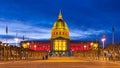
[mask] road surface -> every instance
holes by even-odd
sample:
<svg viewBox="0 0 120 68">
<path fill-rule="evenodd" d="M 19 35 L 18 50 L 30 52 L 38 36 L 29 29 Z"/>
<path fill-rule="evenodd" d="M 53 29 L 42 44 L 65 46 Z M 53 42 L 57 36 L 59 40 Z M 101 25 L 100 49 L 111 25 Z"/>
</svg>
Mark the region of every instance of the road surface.
<svg viewBox="0 0 120 68">
<path fill-rule="evenodd" d="M 96 61 L 92 61 L 84 60 L 72 57 L 52 57 L 47 60 L 36 60 L 22 61 L 12 61 L 4 62 L 0 61 L 0 68 L 120 68 L 120 64 L 118 62 L 117 64 L 115 63 L 102 62 Z"/>
</svg>

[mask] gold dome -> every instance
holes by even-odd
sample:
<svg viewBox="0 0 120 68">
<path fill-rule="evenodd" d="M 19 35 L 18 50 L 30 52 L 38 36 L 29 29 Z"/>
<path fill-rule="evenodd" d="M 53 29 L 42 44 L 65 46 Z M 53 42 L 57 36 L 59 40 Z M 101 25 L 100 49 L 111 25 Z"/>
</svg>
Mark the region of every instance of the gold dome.
<svg viewBox="0 0 120 68">
<path fill-rule="evenodd" d="M 52 29 L 65 29 L 69 30 L 67 26 L 66 21 L 65 23 L 62 19 L 58 19 L 55 23 Z"/>
<path fill-rule="evenodd" d="M 52 30 L 52 34 L 51 38 L 54 38 L 61 37 L 69 39 L 69 30 L 67 25 L 65 21 L 63 20 L 61 10 L 58 16 L 58 20 L 54 23 Z"/>
</svg>

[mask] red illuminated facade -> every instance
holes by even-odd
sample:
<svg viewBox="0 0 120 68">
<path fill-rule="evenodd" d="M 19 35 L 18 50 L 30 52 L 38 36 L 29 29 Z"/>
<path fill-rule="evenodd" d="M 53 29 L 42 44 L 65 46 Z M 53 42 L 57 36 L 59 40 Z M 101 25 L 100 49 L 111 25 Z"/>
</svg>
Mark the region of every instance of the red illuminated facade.
<svg viewBox="0 0 120 68">
<path fill-rule="evenodd" d="M 48 41 L 37 41 L 30 43 L 28 47 L 30 50 L 45 51 L 50 51 L 50 42 Z"/>
<path fill-rule="evenodd" d="M 50 49 L 50 41 L 46 41 L 42 40 L 43 41 L 22 41 L 21 44 L 23 48 L 27 48 L 31 50 L 38 51 L 50 51 L 51 47 Z"/>
<path fill-rule="evenodd" d="M 86 41 L 71 41 L 70 44 L 70 50 L 73 51 L 77 51 L 90 50 L 92 49 L 92 43 L 94 42 L 88 41 L 90 42 Z"/>
<path fill-rule="evenodd" d="M 29 47 L 26 47 L 31 50 L 40 51 L 50 51 L 52 47 L 51 46 L 51 42 L 49 41 L 23 41 L 20 43 L 25 43 L 25 45 Z M 69 50 L 72 51 L 77 51 L 90 50 L 93 48 L 93 44 L 97 43 L 98 45 L 98 42 L 92 41 L 82 41 L 76 40 L 74 41 L 70 41 L 69 45 L 70 43 L 69 48 Z"/>
</svg>

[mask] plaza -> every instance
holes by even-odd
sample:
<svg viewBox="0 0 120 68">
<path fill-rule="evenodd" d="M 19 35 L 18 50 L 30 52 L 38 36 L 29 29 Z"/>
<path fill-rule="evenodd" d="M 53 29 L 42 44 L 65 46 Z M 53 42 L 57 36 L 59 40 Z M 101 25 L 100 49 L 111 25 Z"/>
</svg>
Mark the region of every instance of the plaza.
<svg viewBox="0 0 120 68">
<path fill-rule="evenodd" d="M 80 58 L 70 57 L 51 57 L 47 60 L 33 60 L 19 61 L 12 61 L 4 62 L 0 62 L 0 67 L 5 68 L 28 68 L 26 67 L 33 68 L 97 68 L 95 67 L 100 68 L 119 68 L 120 66 L 120 62 L 108 62 L 104 61 L 90 60 Z"/>
</svg>

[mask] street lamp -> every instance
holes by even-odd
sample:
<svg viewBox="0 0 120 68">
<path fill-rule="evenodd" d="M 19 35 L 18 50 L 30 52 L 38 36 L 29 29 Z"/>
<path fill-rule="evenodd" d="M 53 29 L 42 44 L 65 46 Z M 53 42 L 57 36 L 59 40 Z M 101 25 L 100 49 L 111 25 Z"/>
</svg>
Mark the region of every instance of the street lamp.
<svg viewBox="0 0 120 68">
<path fill-rule="evenodd" d="M 92 47 L 93 43 L 93 42 L 91 42 L 90 44 Z"/>
<path fill-rule="evenodd" d="M 36 49 L 36 47 L 38 46 L 34 45 L 35 51 Z"/>
<path fill-rule="evenodd" d="M 85 45 L 84 45 L 84 49 L 85 51 L 87 46 Z"/>
<path fill-rule="evenodd" d="M 104 38 L 101 39 L 101 40 L 103 44 L 103 49 L 104 47 L 104 43 L 106 39 Z"/>
<path fill-rule="evenodd" d="M 27 45 L 29 46 L 30 44 L 28 41 Z"/>
</svg>

